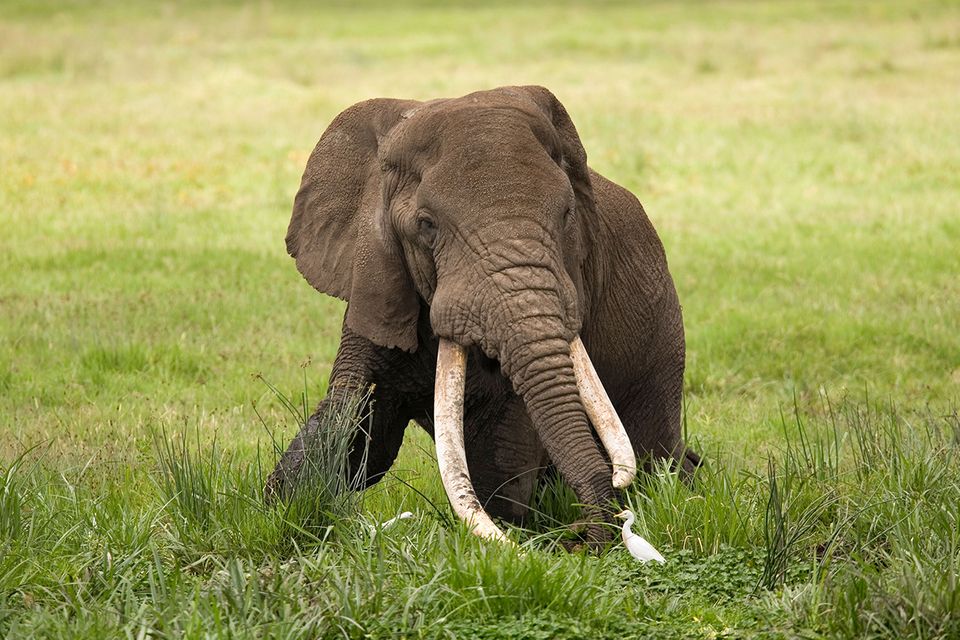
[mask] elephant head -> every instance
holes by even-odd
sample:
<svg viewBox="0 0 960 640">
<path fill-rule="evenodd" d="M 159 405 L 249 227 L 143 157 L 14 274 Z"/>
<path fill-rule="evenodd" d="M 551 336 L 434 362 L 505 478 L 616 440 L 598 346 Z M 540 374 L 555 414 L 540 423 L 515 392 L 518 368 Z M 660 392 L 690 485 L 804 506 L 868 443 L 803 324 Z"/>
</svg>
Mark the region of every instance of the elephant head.
<svg viewBox="0 0 960 640">
<path fill-rule="evenodd" d="M 440 339 L 434 430 L 444 484 L 456 510 L 482 534 L 500 537 L 473 494 L 463 454 L 462 409 L 466 350 L 475 347 L 496 362 L 524 402 L 536 432 L 555 466 L 586 504 L 601 505 L 632 480 L 637 466 L 631 445 L 577 335 L 591 312 L 591 250 L 597 220 L 586 154 L 565 108 L 543 87 L 507 87 L 448 100 L 425 102 L 379 99 L 362 102 L 341 113 L 327 129 L 309 159 L 295 203 L 286 243 L 302 274 L 317 290 L 348 301 L 347 327 L 383 347 L 413 351 L 423 347 L 418 325 L 428 308 L 431 332 Z M 592 421 L 613 465 L 613 471 L 590 430 Z"/>
</svg>

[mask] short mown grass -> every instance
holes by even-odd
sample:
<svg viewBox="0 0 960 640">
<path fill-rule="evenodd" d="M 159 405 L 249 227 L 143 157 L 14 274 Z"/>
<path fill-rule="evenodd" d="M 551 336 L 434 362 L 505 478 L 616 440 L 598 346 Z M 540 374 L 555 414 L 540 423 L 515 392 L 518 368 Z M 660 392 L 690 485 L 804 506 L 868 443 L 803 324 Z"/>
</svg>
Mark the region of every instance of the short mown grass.
<svg viewBox="0 0 960 640">
<path fill-rule="evenodd" d="M 154 636 L 659 637 L 787 636 L 949 638 L 958 636 L 958 418 L 960 399 L 960 213 L 960 9 L 951 1 L 861 2 L 449 3 L 54 2 L 13 0 L 0 4 L 0 574 L 0 635 L 50 637 Z M 664 470 L 639 480 L 624 496 L 644 534 L 670 559 L 664 567 L 638 566 L 617 546 L 595 557 L 561 551 L 577 511 L 568 487 L 551 480 L 539 488 L 528 530 L 511 530 L 524 555 L 476 541 L 452 519 L 426 433 L 411 427 L 394 469 L 379 485 L 357 494 L 336 464 L 319 464 L 316 489 L 274 506 L 260 500 L 276 454 L 323 393 L 338 341 L 344 305 L 316 293 L 299 277 L 282 244 L 292 199 L 307 157 L 326 124 L 344 107 L 375 95 L 430 99 L 508 83 L 551 87 L 571 112 L 594 168 L 638 194 L 663 240 L 684 309 L 687 340 L 686 429 L 707 460 L 692 488 Z M 406 509 L 417 515 L 373 535 L 374 526 Z"/>
</svg>

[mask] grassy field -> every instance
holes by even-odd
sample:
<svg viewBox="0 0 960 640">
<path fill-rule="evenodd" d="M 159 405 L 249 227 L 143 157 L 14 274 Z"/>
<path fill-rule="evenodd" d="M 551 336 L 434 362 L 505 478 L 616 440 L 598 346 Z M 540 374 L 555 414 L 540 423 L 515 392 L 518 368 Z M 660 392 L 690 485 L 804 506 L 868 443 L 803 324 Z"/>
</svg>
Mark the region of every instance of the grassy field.
<svg viewBox="0 0 960 640">
<path fill-rule="evenodd" d="M 479 10 L 437 3 L 366 5 L 6 1 L 0 5 L 0 585 L 0 636 L 449 637 L 958 637 L 960 633 L 960 122 L 960 5 L 949 2 L 703 2 L 642 4 L 493 3 Z M 684 308 L 688 345 L 686 428 L 710 462 L 691 491 L 666 472 L 640 480 L 626 498 L 643 516 L 637 526 L 669 557 L 665 567 L 638 566 L 619 545 L 599 557 L 558 551 L 559 525 L 574 518 L 563 487 L 543 487 L 531 529 L 510 534 L 528 547 L 523 555 L 475 541 L 451 521 L 425 435 L 411 429 L 392 476 L 365 494 L 264 509 L 257 496 L 273 458 L 271 434 L 285 442 L 298 423 L 264 379 L 301 410 L 321 397 L 338 341 L 342 304 L 317 294 L 300 278 L 282 246 L 290 208 L 307 155 L 332 116 L 356 101 L 375 96 L 429 98 L 527 82 L 551 87 L 573 115 L 593 167 L 639 195 L 666 246 Z M 404 509 L 418 514 L 373 538 L 368 527 Z"/>
</svg>

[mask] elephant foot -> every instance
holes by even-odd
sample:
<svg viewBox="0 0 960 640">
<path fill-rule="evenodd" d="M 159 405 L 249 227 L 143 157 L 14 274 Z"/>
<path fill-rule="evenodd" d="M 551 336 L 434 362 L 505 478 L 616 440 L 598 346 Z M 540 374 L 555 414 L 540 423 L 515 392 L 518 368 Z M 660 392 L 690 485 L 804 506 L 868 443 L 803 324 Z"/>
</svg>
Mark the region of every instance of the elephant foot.
<svg viewBox="0 0 960 640">
<path fill-rule="evenodd" d="M 295 437 L 281 457 L 267 479 L 264 489 L 264 503 L 271 505 L 290 498 L 299 479 L 307 453 L 305 442 L 311 440 L 317 432 L 319 427 L 319 421 L 315 414 L 308 421 L 299 434 Z"/>
<path fill-rule="evenodd" d="M 297 473 L 286 468 L 282 460 L 269 475 L 264 486 L 263 495 L 264 503 L 268 505 L 273 505 L 281 501 L 288 499 L 292 493 Z"/>
<path fill-rule="evenodd" d="M 687 448 L 683 452 L 682 456 L 677 465 L 680 478 L 686 485 L 692 487 L 694 483 L 696 472 L 704 463 L 700 455 L 691 449 Z"/>
<path fill-rule="evenodd" d="M 268 477 L 263 490 L 263 500 L 266 505 L 271 506 L 279 502 L 288 498 L 291 490 L 290 485 L 287 481 L 287 474 L 278 466 Z"/>
</svg>

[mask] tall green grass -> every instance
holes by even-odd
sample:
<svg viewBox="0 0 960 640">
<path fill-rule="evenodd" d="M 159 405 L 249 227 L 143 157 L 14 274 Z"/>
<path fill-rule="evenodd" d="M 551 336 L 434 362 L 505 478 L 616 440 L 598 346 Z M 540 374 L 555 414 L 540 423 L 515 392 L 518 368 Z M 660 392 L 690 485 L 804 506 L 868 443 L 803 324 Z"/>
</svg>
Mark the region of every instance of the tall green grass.
<svg viewBox="0 0 960 640">
<path fill-rule="evenodd" d="M 960 631 L 960 558 L 958 554 L 960 487 L 960 432 L 957 411 L 904 411 L 891 404 L 843 402 L 837 407 L 824 398 L 823 413 L 806 417 L 815 424 L 808 426 L 798 408 L 784 425 L 784 437 L 780 450 L 769 458 L 766 476 L 748 471 L 728 459 L 710 455 L 692 490 L 667 471 L 640 480 L 641 491 L 630 496 L 631 505 L 643 515 L 640 525 L 653 543 L 673 551 L 685 549 L 723 555 L 724 550 L 737 549 L 743 564 L 733 574 L 754 575 L 755 593 L 780 593 L 797 622 L 843 636 L 951 637 Z"/>
<path fill-rule="evenodd" d="M 601 555 L 565 552 L 558 544 L 571 512 L 572 493 L 555 479 L 545 484 L 535 502 L 537 516 L 515 534 L 524 552 L 479 541 L 451 517 L 448 505 L 420 503 L 414 518 L 380 531 L 362 501 L 371 493 L 385 510 L 406 504 L 399 490 L 391 497 L 357 490 L 351 474 L 332 477 L 294 493 L 287 502 L 268 507 L 261 498 L 263 475 L 259 466 L 224 452 L 216 442 L 196 443 L 197 433 L 157 431 L 151 472 L 137 482 L 120 469 L 112 476 L 90 476 L 82 468 L 53 471 L 42 450 L 31 451 L 3 470 L 3 486 L 21 488 L 4 494 L 0 556 L 0 631 L 15 635 L 29 628 L 41 634 L 69 628 L 72 634 L 149 633 L 160 636 L 207 632 L 244 636 L 274 635 L 447 637 L 458 634 L 572 637 L 654 633 L 668 636 L 707 635 L 726 629 L 849 636 L 951 638 L 960 630 L 960 524 L 956 507 L 960 498 L 960 424 L 956 411 L 904 410 L 891 403 L 824 399 L 819 411 L 804 413 L 797 406 L 781 422 L 782 435 L 764 473 L 753 472 L 743 461 L 721 451 L 706 451 L 706 463 L 690 486 L 665 466 L 637 480 L 623 499 L 639 515 L 635 528 L 663 551 L 667 565 L 637 565 L 617 541 Z M 362 427 L 362 415 L 353 404 L 323 432 L 335 447 L 343 420 Z"/>
<path fill-rule="evenodd" d="M 359 467 L 351 470 L 346 460 L 358 433 L 367 433 L 370 416 L 370 391 L 344 396 L 330 410 L 320 415 L 316 428 L 304 442 L 307 457 L 291 483 L 297 488 L 288 499 L 276 503 L 264 500 L 263 491 L 267 472 L 276 464 L 280 451 L 271 430 L 269 454 L 246 460 L 219 447 L 216 438 L 205 447 L 197 428 L 190 437 L 186 429 L 169 435 L 164 428 L 153 433 L 158 470 L 154 477 L 157 488 L 165 500 L 180 544 L 194 554 L 239 547 L 265 554 L 284 556 L 295 552 L 303 545 L 315 545 L 330 538 L 336 527 L 360 518 L 362 499 L 360 490 L 365 483 L 366 451 L 370 437 L 360 438 L 364 446 Z M 267 385 L 295 422 L 297 430 L 301 429 L 309 417 L 307 392 L 301 394 L 299 407 L 273 385 Z"/>
</svg>

